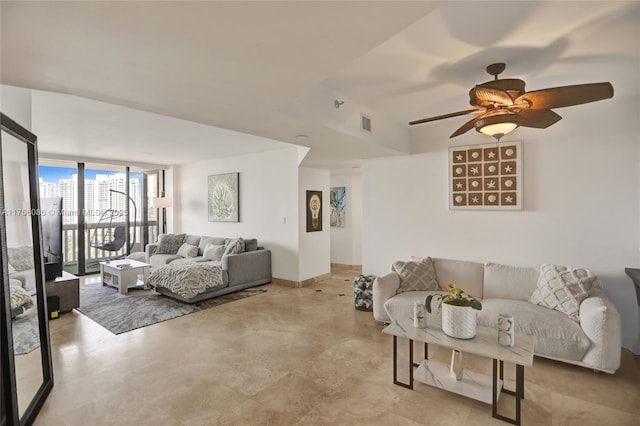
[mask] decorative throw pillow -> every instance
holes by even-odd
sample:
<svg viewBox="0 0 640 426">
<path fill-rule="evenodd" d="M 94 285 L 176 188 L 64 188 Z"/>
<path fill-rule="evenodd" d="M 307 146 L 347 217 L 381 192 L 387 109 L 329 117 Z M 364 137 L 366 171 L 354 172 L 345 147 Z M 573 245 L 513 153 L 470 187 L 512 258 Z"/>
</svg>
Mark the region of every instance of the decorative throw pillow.
<svg viewBox="0 0 640 426">
<path fill-rule="evenodd" d="M 399 293 L 410 291 L 432 291 L 439 290 L 439 285 L 437 281 L 432 259 L 428 257 L 418 261 L 398 261 L 393 263 L 392 268 L 400 277 L 400 286 L 396 292 Z"/>
<path fill-rule="evenodd" d="M 552 264 L 543 264 L 540 268 L 540 274 L 536 288 L 530 297 L 529 302 L 538 305 L 553 309 L 563 313 L 573 320 L 579 322 L 579 311 L 580 303 L 589 296 L 589 292 L 592 288 L 601 287 L 600 281 L 586 269 L 576 269 L 566 266 L 560 266 Z"/>
<path fill-rule="evenodd" d="M 21 307 L 27 309 L 33 306 L 33 301 L 31 297 L 28 292 L 21 287 L 18 286 L 10 285 L 10 307 L 12 310 Z"/>
<path fill-rule="evenodd" d="M 8 261 L 14 269 L 16 271 L 23 271 L 35 268 L 34 267 L 34 259 L 33 248 L 30 246 L 21 246 L 23 247 L 12 248 L 8 248 Z"/>
<path fill-rule="evenodd" d="M 239 238 L 235 239 L 231 239 L 227 241 L 226 242 L 226 247 L 225 249 L 224 256 L 241 253 L 245 251 L 245 244 L 243 239 L 242 238 Z"/>
<path fill-rule="evenodd" d="M 159 239 L 155 254 L 177 254 L 177 252 L 182 245 L 184 241 L 186 234 L 167 234 L 165 235 L 160 235 Z"/>
<path fill-rule="evenodd" d="M 180 246 L 176 254 L 185 258 L 192 258 L 197 256 L 198 254 L 198 246 L 185 243 Z"/>
<path fill-rule="evenodd" d="M 203 257 L 208 260 L 216 261 L 220 261 L 225 251 L 225 245 L 217 245 L 209 243 L 205 247 L 203 253 Z"/>
</svg>

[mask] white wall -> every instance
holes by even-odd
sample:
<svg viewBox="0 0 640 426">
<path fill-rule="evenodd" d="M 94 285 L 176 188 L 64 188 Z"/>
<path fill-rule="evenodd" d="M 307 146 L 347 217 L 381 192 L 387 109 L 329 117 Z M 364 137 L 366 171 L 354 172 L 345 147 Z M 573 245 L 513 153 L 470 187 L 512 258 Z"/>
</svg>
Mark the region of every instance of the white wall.
<svg viewBox="0 0 640 426">
<path fill-rule="evenodd" d="M 30 89 L 23 88 L 5 85 L 0 85 L 0 111 L 30 131 L 32 128 L 32 93 Z"/>
<path fill-rule="evenodd" d="M 345 227 L 331 227 L 331 263 L 350 265 L 362 265 L 362 177 L 359 172 L 358 174 L 353 174 L 331 175 L 331 187 L 346 187 L 346 193 Z"/>
<path fill-rule="evenodd" d="M 272 273 L 274 277 L 294 281 L 298 279 L 298 151 L 296 147 L 283 150 L 252 154 L 237 157 L 213 159 L 173 167 L 173 189 L 174 205 L 172 209 L 174 232 L 183 232 L 201 235 L 229 237 L 257 238 L 259 243 L 272 251 Z M 209 175 L 226 173 L 239 172 L 240 203 L 240 223 L 209 222 L 207 206 L 207 180 Z"/>
<path fill-rule="evenodd" d="M 443 257 L 529 266 L 551 263 L 564 264 L 591 269 L 601 278 L 609 295 L 621 313 L 624 347 L 638 345 L 640 319 L 632 284 L 624 272 L 624 267 L 639 266 L 640 224 L 638 219 L 640 212 L 640 146 L 637 127 L 640 108 L 639 100 L 612 99 L 608 101 L 558 110 L 564 119 L 546 130 L 520 128 L 504 139 L 523 141 L 524 165 L 524 211 L 448 211 L 448 146 L 492 142 L 488 138 L 473 131 L 451 141 L 447 136 L 464 121 L 451 119 L 415 127 L 412 150 L 416 155 L 364 161 L 363 170 L 363 205 L 365 213 L 363 223 L 363 270 L 370 275 L 388 272 L 392 261 L 414 255 Z"/>
<path fill-rule="evenodd" d="M 299 272 L 298 281 L 302 281 L 329 273 L 331 269 L 330 262 L 330 217 L 329 194 L 330 178 L 329 171 L 305 167 L 299 167 L 299 173 L 298 202 L 299 226 Z M 306 231 L 306 190 L 322 191 L 322 231 L 310 232 Z"/>
</svg>

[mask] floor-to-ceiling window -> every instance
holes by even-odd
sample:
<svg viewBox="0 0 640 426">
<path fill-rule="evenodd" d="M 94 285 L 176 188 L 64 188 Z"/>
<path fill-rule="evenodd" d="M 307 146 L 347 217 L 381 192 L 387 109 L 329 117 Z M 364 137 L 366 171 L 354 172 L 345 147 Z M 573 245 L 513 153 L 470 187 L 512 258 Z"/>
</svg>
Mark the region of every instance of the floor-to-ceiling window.
<svg viewBox="0 0 640 426">
<path fill-rule="evenodd" d="M 147 242 L 154 241 L 158 233 L 157 210 L 149 208 L 149 196 L 158 192 L 158 170 L 148 171 L 141 168 L 118 165 L 50 160 L 40 160 L 40 197 L 62 197 L 64 211 L 63 226 L 64 270 L 81 275 L 99 272 L 99 262 L 109 259 L 120 258 L 137 251 L 143 251 Z"/>
</svg>

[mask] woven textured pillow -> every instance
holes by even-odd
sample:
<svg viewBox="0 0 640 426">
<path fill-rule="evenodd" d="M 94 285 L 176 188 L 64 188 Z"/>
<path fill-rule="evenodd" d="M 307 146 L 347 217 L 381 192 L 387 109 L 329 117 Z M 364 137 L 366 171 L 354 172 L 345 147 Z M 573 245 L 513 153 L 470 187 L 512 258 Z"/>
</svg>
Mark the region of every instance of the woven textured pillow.
<svg viewBox="0 0 640 426">
<path fill-rule="evenodd" d="M 400 277 L 400 285 L 396 293 L 412 291 L 432 291 L 439 290 L 439 286 L 436 277 L 435 269 L 431 258 L 427 257 L 419 261 L 398 261 L 393 263 L 392 268 Z"/>
<path fill-rule="evenodd" d="M 178 250 L 176 254 L 185 258 L 192 258 L 197 256 L 198 254 L 198 246 L 196 245 L 192 245 L 187 243 L 183 243 Z"/>
<path fill-rule="evenodd" d="M 566 266 L 560 266 L 552 264 L 543 264 L 540 268 L 540 274 L 536 288 L 530 297 L 529 302 L 538 305 L 559 311 L 565 314 L 574 321 L 579 322 L 579 311 L 580 303 L 589 296 L 589 292 L 592 288 L 601 287 L 600 281 L 586 269 L 573 268 Z"/>
<path fill-rule="evenodd" d="M 224 253 L 225 249 L 225 245 L 217 245 L 209 243 L 205 246 L 203 253 L 203 257 L 209 260 L 216 261 L 220 261 Z"/>
<path fill-rule="evenodd" d="M 179 249 L 182 245 L 184 241 L 186 234 L 167 234 L 160 236 L 156 250 L 153 254 L 171 254 L 175 255 Z"/>
<path fill-rule="evenodd" d="M 242 253 L 245 251 L 245 243 L 242 237 L 235 239 L 230 239 L 225 241 L 226 245 L 224 256 Z"/>
</svg>

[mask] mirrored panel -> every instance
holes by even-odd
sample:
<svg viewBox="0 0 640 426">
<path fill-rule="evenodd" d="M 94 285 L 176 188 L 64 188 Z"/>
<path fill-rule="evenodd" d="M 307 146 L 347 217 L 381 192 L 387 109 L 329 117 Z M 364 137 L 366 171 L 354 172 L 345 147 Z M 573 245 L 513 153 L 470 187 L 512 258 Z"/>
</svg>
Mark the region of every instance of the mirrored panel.
<svg viewBox="0 0 640 426">
<path fill-rule="evenodd" d="M 35 137 L 2 114 L 2 127 L 0 142 L 2 189 L 0 193 L 2 202 L 2 264 L 3 306 L 9 306 L 4 318 L 9 317 L 8 330 L 3 335 L 3 372 L 10 376 L 11 380 L 5 381 L 3 376 L 3 392 L 11 391 L 10 406 L 7 411 L 9 425 L 17 423 L 30 425 L 52 386 L 52 378 L 43 274 L 40 218 L 43 213 L 39 210 L 37 179 Z M 6 387 L 6 382 L 11 382 L 12 390 Z"/>
<path fill-rule="evenodd" d="M 29 190 L 29 178 L 27 145 L 9 134 L 2 134 L 2 165 L 4 188 L 7 257 L 8 263 L 15 371 L 19 413 L 21 417 L 43 382 L 40 346 L 39 319 L 37 305 L 35 263 L 31 215 L 38 212 L 32 211 Z"/>
</svg>

